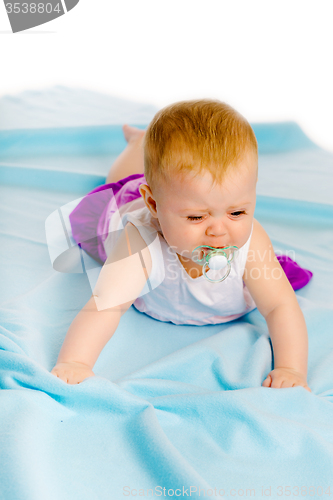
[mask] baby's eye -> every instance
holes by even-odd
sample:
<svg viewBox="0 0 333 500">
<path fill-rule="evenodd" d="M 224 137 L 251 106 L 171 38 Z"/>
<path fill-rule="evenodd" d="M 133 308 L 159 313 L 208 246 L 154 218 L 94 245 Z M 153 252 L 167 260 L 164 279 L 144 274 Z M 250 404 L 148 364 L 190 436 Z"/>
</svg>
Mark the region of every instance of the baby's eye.
<svg viewBox="0 0 333 500">
<path fill-rule="evenodd" d="M 230 214 L 235 217 L 239 217 L 241 214 L 245 214 L 245 211 L 236 211 L 238 212 L 234 212 Z"/>
<path fill-rule="evenodd" d="M 204 217 L 200 216 L 188 216 L 187 219 L 190 220 L 194 221 L 195 220 L 200 220 Z"/>
<path fill-rule="evenodd" d="M 187 219 L 191 221 L 198 221 L 203 219 L 203 216 L 188 216 Z M 244 211 L 237 211 L 230 214 L 234 217 L 239 217 L 241 215 L 247 213 Z"/>
</svg>

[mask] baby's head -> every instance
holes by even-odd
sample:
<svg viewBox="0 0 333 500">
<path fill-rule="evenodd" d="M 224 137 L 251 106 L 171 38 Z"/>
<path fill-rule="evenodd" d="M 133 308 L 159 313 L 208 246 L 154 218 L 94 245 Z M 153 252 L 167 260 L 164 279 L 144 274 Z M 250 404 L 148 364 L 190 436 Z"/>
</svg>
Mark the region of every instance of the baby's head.
<svg viewBox="0 0 333 500">
<path fill-rule="evenodd" d="M 140 192 L 153 217 L 158 219 L 165 239 L 179 256 L 190 259 L 193 249 L 200 245 L 219 247 L 235 245 L 239 248 L 245 244 L 250 235 L 255 207 L 258 160 L 258 149 L 254 132 L 245 118 L 224 102 L 204 99 L 178 102 L 164 108 L 157 113 L 147 128 L 144 138 L 144 174 L 148 185 L 141 184 Z"/>
</svg>

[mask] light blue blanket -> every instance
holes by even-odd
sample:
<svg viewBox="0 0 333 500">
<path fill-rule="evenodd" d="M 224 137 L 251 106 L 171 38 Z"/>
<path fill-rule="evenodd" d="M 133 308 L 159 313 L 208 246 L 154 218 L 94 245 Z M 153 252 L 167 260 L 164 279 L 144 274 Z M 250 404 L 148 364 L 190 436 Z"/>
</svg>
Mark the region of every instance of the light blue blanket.
<svg viewBox="0 0 333 500">
<path fill-rule="evenodd" d="M 230 324 L 195 327 L 159 322 L 131 308 L 122 318 L 115 334 L 101 354 L 94 368 L 95 376 L 78 385 L 68 385 L 50 374 L 69 326 L 76 315 L 90 297 L 91 289 L 86 274 L 59 273 L 52 268 L 45 237 L 45 221 L 52 212 L 103 183 L 111 163 L 125 145 L 121 130 L 123 121 L 147 126 L 148 120 L 124 118 L 119 105 L 107 126 L 104 122 L 65 127 L 67 123 L 45 124 L 36 91 L 34 108 L 27 92 L 16 100 L 17 117 L 31 112 L 41 129 L 28 128 L 11 121 L 7 128 L 1 105 L 8 111 L 8 99 L 0 99 L 0 153 L 1 179 L 0 258 L 1 274 L 0 307 L 0 500 L 101 500 L 129 498 L 231 498 L 299 498 L 317 496 L 329 499 L 333 492 L 333 196 L 333 155 L 319 148 L 309 140 L 295 123 L 253 124 L 260 148 L 258 198 L 255 216 L 267 230 L 276 251 L 285 252 L 314 274 L 310 283 L 296 294 L 308 325 L 309 343 L 308 383 L 312 393 L 300 387 L 284 389 L 262 388 L 261 384 L 273 366 L 272 349 L 265 321 L 257 310 Z M 98 115 L 97 97 L 102 102 L 102 97 L 91 93 L 89 102 Z M 58 87 L 58 94 L 70 95 L 70 91 Z M 50 110 L 57 108 L 57 101 L 49 101 Z M 40 92 L 40 103 L 46 95 Z"/>
</svg>

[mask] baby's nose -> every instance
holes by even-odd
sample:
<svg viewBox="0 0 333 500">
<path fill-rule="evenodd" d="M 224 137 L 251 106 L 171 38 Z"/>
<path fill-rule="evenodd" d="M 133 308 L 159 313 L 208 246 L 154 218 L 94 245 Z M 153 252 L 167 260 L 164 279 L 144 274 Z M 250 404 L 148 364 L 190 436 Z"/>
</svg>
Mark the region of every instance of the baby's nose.
<svg viewBox="0 0 333 500">
<path fill-rule="evenodd" d="M 206 231 L 207 236 L 216 237 L 222 237 L 226 235 L 226 230 L 222 222 L 216 222 L 216 223 L 210 226 Z"/>
</svg>

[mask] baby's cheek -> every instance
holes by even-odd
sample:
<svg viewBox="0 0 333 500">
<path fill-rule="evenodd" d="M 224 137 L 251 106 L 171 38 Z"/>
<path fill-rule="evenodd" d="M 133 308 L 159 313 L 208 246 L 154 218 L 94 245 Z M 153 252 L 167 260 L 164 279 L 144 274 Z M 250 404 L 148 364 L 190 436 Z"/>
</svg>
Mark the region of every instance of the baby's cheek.
<svg viewBox="0 0 333 500">
<path fill-rule="evenodd" d="M 250 226 L 248 223 L 244 223 L 237 228 L 236 228 L 233 236 L 235 241 L 237 241 L 236 246 L 238 246 L 238 248 L 242 247 L 247 241 L 250 236 L 252 227 L 252 222 Z"/>
</svg>

